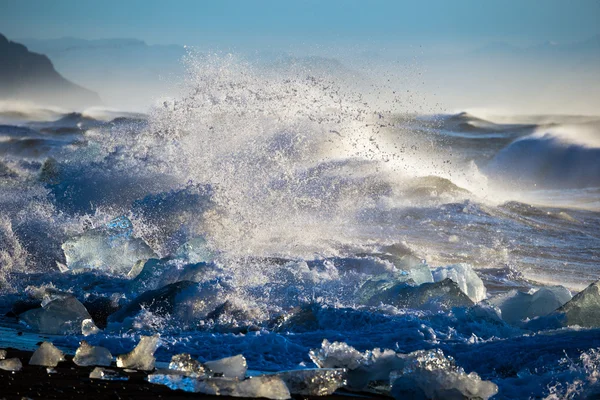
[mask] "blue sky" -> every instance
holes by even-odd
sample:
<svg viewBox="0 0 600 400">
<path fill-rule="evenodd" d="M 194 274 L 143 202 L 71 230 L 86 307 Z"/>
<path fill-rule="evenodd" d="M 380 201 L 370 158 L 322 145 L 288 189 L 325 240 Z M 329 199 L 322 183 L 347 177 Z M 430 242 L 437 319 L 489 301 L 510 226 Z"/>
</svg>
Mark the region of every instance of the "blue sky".
<svg viewBox="0 0 600 400">
<path fill-rule="evenodd" d="M 342 42 L 391 44 L 396 43 L 436 43 L 479 44 L 501 41 L 523 45 L 548 41 L 565 42 L 581 40 L 600 33 L 600 0 L 445 0 L 411 1 L 355 0 L 241 1 L 223 0 L 217 1 L 183 0 L 160 1 L 150 0 L 113 0 L 93 1 L 71 0 L 0 0 L 0 32 L 11 38 L 54 38 L 70 36 L 88 39 L 123 37 L 139 38 L 151 44 L 227 45 L 299 43 L 309 44 Z"/>
</svg>

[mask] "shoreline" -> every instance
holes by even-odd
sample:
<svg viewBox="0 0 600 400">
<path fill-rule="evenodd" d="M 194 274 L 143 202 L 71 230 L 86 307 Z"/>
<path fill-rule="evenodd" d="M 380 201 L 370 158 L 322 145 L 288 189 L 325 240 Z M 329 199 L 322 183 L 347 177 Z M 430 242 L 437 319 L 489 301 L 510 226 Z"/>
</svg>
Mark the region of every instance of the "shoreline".
<svg viewBox="0 0 600 400">
<path fill-rule="evenodd" d="M 0 379 L 3 383 L 0 392 L 0 399 L 48 399 L 81 400 L 89 398 L 98 399 L 140 399 L 157 398 L 180 399 L 203 398 L 217 400 L 223 400 L 242 399 L 238 397 L 222 396 L 215 396 L 170 389 L 166 386 L 150 383 L 144 379 L 149 373 L 140 371 L 130 372 L 117 368 L 114 364 L 107 368 L 119 370 L 130 378 L 125 381 L 113 381 L 94 379 L 90 379 L 89 374 L 95 367 L 79 367 L 72 362 L 73 356 L 65 353 L 66 361 L 59 363 L 54 373 L 48 373 L 46 367 L 36 366 L 29 366 L 29 360 L 34 352 L 10 348 L 6 348 L 7 354 L 6 358 L 19 358 L 23 365 L 22 371 L 12 372 L 0 370 Z M 302 396 L 292 396 L 292 398 L 312 400 L 321 399 L 325 400 L 364 399 L 390 399 L 384 396 L 366 393 L 356 393 L 340 390 L 332 395 L 320 397 Z"/>
</svg>

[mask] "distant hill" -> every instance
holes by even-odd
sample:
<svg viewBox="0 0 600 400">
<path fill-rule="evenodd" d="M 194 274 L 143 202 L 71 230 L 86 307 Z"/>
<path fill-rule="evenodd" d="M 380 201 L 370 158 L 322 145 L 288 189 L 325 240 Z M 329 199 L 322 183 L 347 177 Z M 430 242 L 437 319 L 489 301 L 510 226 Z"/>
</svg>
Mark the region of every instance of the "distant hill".
<svg viewBox="0 0 600 400">
<path fill-rule="evenodd" d="M 68 37 L 53 39 L 38 39 L 24 38 L 19 40 L 30 49 L 47 55 L 59 71 L 67 78 L 80 83 L 99 93 L 107 105 L 123 109 L 145 109 L 154 99 L 170 94 L 172 88 L 184 73 L 184 65 L 180 62 L 187 49 L 178 45 L 149 45 L 142 40 L 125 38 L 91 40 Z"/>
<path fill-rule="evenodd" d="M 79 86 L 66 79 L 57 72 L 49 58 L 44 55 L 31 52 L 24 45 L 10 41 L 4 36 L 0 34 L 0 100 L 19 100 L 31 101 L 43 104 L 73 108 L 83 108 L 89 106 L 102 104 L 100 97 L 94 92 Z"/>
</svg>

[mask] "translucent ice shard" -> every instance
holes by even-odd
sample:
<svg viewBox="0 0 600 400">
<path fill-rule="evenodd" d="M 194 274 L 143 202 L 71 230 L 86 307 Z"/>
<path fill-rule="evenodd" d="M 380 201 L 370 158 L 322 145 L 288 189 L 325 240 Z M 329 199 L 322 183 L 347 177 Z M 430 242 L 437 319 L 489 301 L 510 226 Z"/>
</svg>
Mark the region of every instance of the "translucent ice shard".
<svg viewBox="0 0 600 400">
<path fill-rule="evenodd" d="M 390 372 L 394 370 L 403 369 L 405 365 L 405 360 L 404 355 L 396 353 L 392 350 L 384 350 L 376 349 L 362 353 L 343 342 L 331 342 L 324 340 L 320 349 L 315 349 L 310 351 L 309 355 L 312 361 L 320 368 L 342 368 L 347 369 L 347 382 L 348 388 L 358 391 L 369 391 L 372 384 L 376 382 L 389 380 Z"/>
<path fill-rule="evenodd" d="M 243 355 L 236 355 L 236 356 L 224 358 L 219 360 L 211 361 L 204 363 L 204 365 L 208 372 L 214 376 L 219 376 L 229 378 L 245 379 L 247 369 L 247 363 Z"/>
<path fill-rule="evenodd" d="M 531 319 L 536 317 L 545 316 L 551 313 L 566 303 L 572 298 L 569 290 L 561 286 L 554 287 L 545 287 L 540 289 L 534 293 L 530 294 L 514 290 L 499 295 L 489 300 L 489 303 L 497 307 L 501 310 L 501 316 L 503 320 L 511 324 L 517 323 L 527 318 Z"/>
<path fill-rule="evenodd" d="M 377 294 L 370 298 L 367 304 L 376 305 L 380 303 L 393 305 L 400 308 L 423 309 L 449 309 L 455 307 L 470 307 L 475 303 L 459 288 L 458 284 L 450 279 L 445 279 L 439 282 L 429 283 L 425 283 L 418 286 L 412 286 L 406 283 L 399 283 Z"/>
<path fill-rule="evenodd" d="M 291 398 L 290 393 L 285 383 L 280 377 L 272 375 L 263 375 L 252 377 L 242 380 L 226 378 L 212 378 L 204 380 L 199 380 L 196 389 L 197 392 L 211 395 L 217 395 L 250 398 L 264 398 L 276 400 L 283 400 Z"/>
<path fill-rule="evenodd" d="M 129 379 L 129 377 L 120 373 L 121 372 L 100 367 L 96 367 L 91 372 L 89 376 L 90 379 L 96 379 L 114 381 L 125 381 Z"/>
<path fill-rule="evenodd" d="M 423 350 L 406 355 L 407 361 L 406 366 L 401 370 L 394 371 L 390 374 L 391 392 L 396 399 L 418 398 L 427 399 L 482 399 L 486 400 L 498 393 L 498 387 L 492 382 L 484 381 L 474 372 L 468 374 L 461 368 L 456 366 L 453 359 L 445 356 L 441 350 Z"/>
<path fill-rule="evenodd" d="M 571 326 L 576 325 L 584 327 L 600 327 L 600 281 L 597 281 L 576 295 L 569 301 L 553 313 L 560 321 L 563 326 Z"/>
<path fill-rule="evenodd" d="M 178 303 L 177 299 L 189 291 L 194 291 L 198 285 L 190 281 L 180 281 L 158 289 L 145 292 L 133 300 L 128 304 L 115 313 L 109 316 L 108 320 L 112 322 L 122 322 L 125 318 L 134 316 L 143 309 L 160 315 L 169 314 L 173 314 L 174 310 Z"/>
<path fill-rule="evenodd" d="M 276 374 L 284 381 L 292 395 L 313 396 L 325 396 L 330 395 L 338 389 L 346 385 L 346 371 L 343 369 L 330 369 L 325 368 L 321 369 L 314 369 L 287 371 Z"/>
<path fill-rule="evenodd" d="M 75 334 L 81 332 L 82 322 L 86 319 L 91 319 L 91 317 L 86 309 L 81 302 L 71 295 L 67 295 L 48 302 L 43 307 L 27 311 L 19 315 L 19 320 L 31 328 L 42 333 L 51 334 Z"/>
<path fill-rule="evenodd" d="M 160 345 L 159 335 L 152 336 L 142 336 L 137 346 L 129 353 L 117 356 L 117 366 L 121 368 L 127 368 L 148 371 L 154 369 L 155 361 L 154 353 Z"/>
<path fill-rule="evenodd" d="M 94 334 L 96 334 L 100 332 L 100 330 L 94 323 L 92 319 L 86 319 L 82 321 L 82 324 L 81 331 L 84 336 L 88 336 Z"/>
<path fill-rule="evenodd" d="M 22 364 L 19 358 L 11 358 L 9 359 L 4 359 L 0 360 L 0 368 L 1 370 L 10 371 L 14 372 L 19 371 L 22 369 Z"/>
<path fill-rule="evenodd" d="M 33 354 L 29 362 L 29 365 L 36 365 L 48 367 L 56 367 L 59 362 L 65 361 L 64 354 L 50 342 L 43 342 L 39 347 Z"/>
<path fill-rule="evenodd" d="M 487 292 L 482 280 L 479 277 L 470 265 L 466 264 L 457 264 L 449 266 L 439 267 L 433 271 L 434 281 L 439 282 L 445 279 L 450 279 L 458 284 L 459 288 L 475 303 L 483 300 L 486 298 Z"/>
<path fill-rule="evenodd" d="M 156 256 L 150 247 L 141 239 L 133 237 L 133 227 L 130 220 L 125 217 L 119 217 L 100 227 L 71 238 L 62 245 L 68 268 L 72 270 L 91 268 L 92 269 L 101 269 L 123 274 L 127 274 L 138 260 L 151 258 Z"/>
<path fill-rule="evenodd" d="M 98 346 L 93 346 L 89 345 L 86 341 L 82 341 L 74 356 L 73 361 L 76 365 L 81 366 L 108 366 L 112 363 L 113 357 L 112 355 L 106 348 Z"/>
<path fill-rule="evenodd" d="M 173 356 L 169 365 L 169 369 L 182 372 L 190 376 L 201 376 L 205 375 L 205 369 L 203 365 L 198 361 L 191 358 L 190 354 L 184 353 Z"/>
</svg>

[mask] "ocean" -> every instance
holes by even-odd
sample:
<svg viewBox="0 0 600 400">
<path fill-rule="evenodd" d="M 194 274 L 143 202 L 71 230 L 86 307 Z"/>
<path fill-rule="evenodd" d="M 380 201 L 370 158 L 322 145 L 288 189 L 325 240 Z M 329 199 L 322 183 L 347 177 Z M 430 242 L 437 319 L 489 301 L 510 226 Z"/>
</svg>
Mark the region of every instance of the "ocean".
<svg viewBox="0 0 600 400">
<path fill-rule="evenodd" d="M 31 348 L 33 331 L 45 332 L 58 347 L 74 353 L 83 337 L 79 328 L 51 320 L 58 331 L 49 333 L 43 321 L 26 322 L 21 313 L 68 292 L 84 304 L 102 330 L 85 338 L 91 344 L 104 346 L 115 354 L 126 351 L 143 335 L 160 333 L 159 362 L 183 351 L 202 361 L 243 354 L 251 371 L 277 371 L 315 367 L 310 352 L 340 341 L 361 352 L 385 348 L 401 354 L 438 348 L 461 368 L 497 385 L 496 398 L 574 398 L 597 394 L 600 338 L 599 321 L 579 318 L 576 322 L 556 322 L 556 310 L 600 277 L 600 117 L 561 115 L 503 115 L 480 111 L 417 113 L 399 111 L 392 92 L 374 99 L 330 76 L 312 76 L 309 70 L 266 71 L 230 57 L 192 62 L 178 97 L 163 98 L 144 114 L 97 108 L 79 111 L 4 102 L 0 108 L 0 303 L 1 346 Z M 152 301 L 139 301 L 139 296 L 151 292 Z"/>
</svg>

